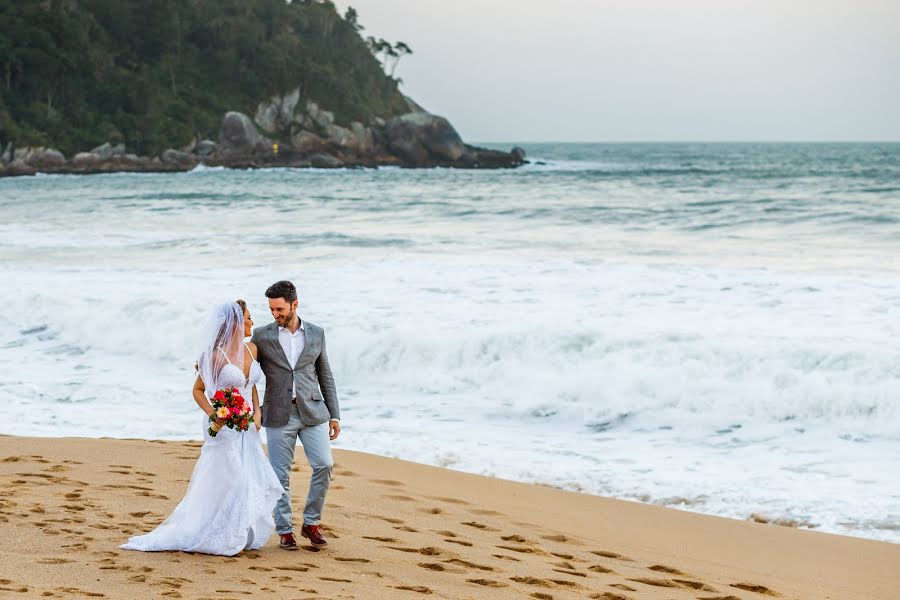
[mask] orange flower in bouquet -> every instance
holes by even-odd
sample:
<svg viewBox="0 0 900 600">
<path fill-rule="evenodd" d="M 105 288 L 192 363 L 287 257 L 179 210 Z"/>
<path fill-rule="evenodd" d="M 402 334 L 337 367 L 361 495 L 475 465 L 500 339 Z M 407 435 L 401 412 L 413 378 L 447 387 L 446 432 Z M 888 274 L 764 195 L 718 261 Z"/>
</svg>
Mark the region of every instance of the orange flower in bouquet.
<svg viewBox="0 0 900 600">
<path fill-rule="evenodd" d="M 209 418 L 211 422 L 208 432 L 211 437 L 215 437 L 222 427 L 216 422 L 221 419 L 228 428 L 245 432 L 254 421 L 250 405 L 240 394 L 238 388 L 226 388 L 217 391 L 212 399 L 213 413 Z"/>
</svg>

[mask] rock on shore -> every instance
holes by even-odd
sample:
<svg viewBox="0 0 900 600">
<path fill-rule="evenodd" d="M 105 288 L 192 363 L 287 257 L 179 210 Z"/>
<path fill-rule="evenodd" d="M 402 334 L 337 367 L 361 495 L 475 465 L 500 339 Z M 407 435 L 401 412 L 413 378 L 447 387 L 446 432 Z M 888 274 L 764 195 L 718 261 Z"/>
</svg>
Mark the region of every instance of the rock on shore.
<svg viewBox="0 0 900 600">
<path fill-rule="evenodd" d="M 474 147 L 465 144 L 453 126 L 446 118 L 426 112 L 412 100 L 408 101 L 411 112 L 385 120 L 377 118 L 367 125 L 357 121 L 341 124 L 336 122 L 334 114 L 310 100 L 301 102 L 299 88 L 281 96 L 274 96 L 258 105 L 253 118 L 241 112 L 230 111 L 223 116 L 217 141 L 193 139 L 186 147 L 167 149 L 154 158 L 127 153 L 125 145 L 106 143 L 68 158 L 56 149 L 40 147 L 18 147 L 10 143 L 0 156 L 0 176 L 32 175 L 39 172 L 56 173 L 98 173 L 124 171 L 147 172 L 188 171 L 201 164 L 234 168 L 264 167 L 329 168 L 395 166 L 414 168 L 440 167 L 461 168 L 514 168 L 527 162 L 524 151 L 519 147 L 507 152 Z"/>
</svg>

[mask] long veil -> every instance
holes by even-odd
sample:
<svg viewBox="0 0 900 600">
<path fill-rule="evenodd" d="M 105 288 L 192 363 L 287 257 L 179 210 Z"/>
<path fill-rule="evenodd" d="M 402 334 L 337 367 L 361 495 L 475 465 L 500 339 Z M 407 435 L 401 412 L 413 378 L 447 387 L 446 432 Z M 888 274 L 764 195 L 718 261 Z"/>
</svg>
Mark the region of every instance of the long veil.
<svg viewBox="0 0 900 600">
<path fill-rule="evenodd" d="M 243 376 L 244 357 L 245 353 L 243 348 L 244 330 L 244 316 L 242 307 L 235 302 L 229 302 L 216 306 L 207 324 L 207 329 L 198 363 L 198 373 L 204 383 L 207 397 L 212 397 L 218 389 L 225 386 L 220 386 L 220 382 L 222 370 L 229 364 L 235 365 Z"/>
</svg>

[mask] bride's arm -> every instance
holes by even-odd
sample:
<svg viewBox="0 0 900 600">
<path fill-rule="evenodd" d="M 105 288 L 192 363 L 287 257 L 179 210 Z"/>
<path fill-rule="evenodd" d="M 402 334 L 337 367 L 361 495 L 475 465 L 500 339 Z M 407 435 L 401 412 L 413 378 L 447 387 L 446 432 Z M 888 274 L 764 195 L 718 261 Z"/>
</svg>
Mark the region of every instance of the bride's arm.
<svg viewBox="0 0 900 600">
<path fill-rule="evenodd" d="M 205 391 L 205 386 L 200 376 L 198 374 L 192 391 L 192 395 L 195 401 L 201 409 L 208 417 L 213 415 L 213 408 L 206 396 Z M 216 419 L 220 426 L 224 426 L 224 421 L 220 419 Z"/>
<path fill-rule="evenodd" d="M 254 422 L 258 431 L 260 430 L 262 417 L 260 410 L 259 401 L 259 397 L 256 385 L 252 386 L 252 401 L 254 418 Z"/>
</svg>

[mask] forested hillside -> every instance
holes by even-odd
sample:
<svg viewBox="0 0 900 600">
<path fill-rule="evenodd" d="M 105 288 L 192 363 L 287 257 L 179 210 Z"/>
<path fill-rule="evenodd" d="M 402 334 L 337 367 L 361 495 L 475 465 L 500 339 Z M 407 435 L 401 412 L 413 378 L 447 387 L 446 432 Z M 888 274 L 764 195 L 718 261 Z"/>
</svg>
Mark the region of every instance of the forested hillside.
<svg viewBox="0 0 900 600">
<path fill-rule="evenodd" d="M 373 54 L 384 50 L 384 41 L 365 40 L 352 8 L 342 17 L 331 2 L 270 0 L 0 0 L 0 144 L 51 146 L 70 154 L 105 142 L 124 143 L 131 152 L 151 156 L 168 147 L 177 147 L 193 138 L 216 137 L 224 113 L 232 109 L 252 114 L 259 101 L 299 86 L 302 98 L 326 105 L 338 124 L 356 120 L 366 124 L 376 117 L 388 117 L 409 111 L 395 79 L 387 75 Z"/>
</svg>

